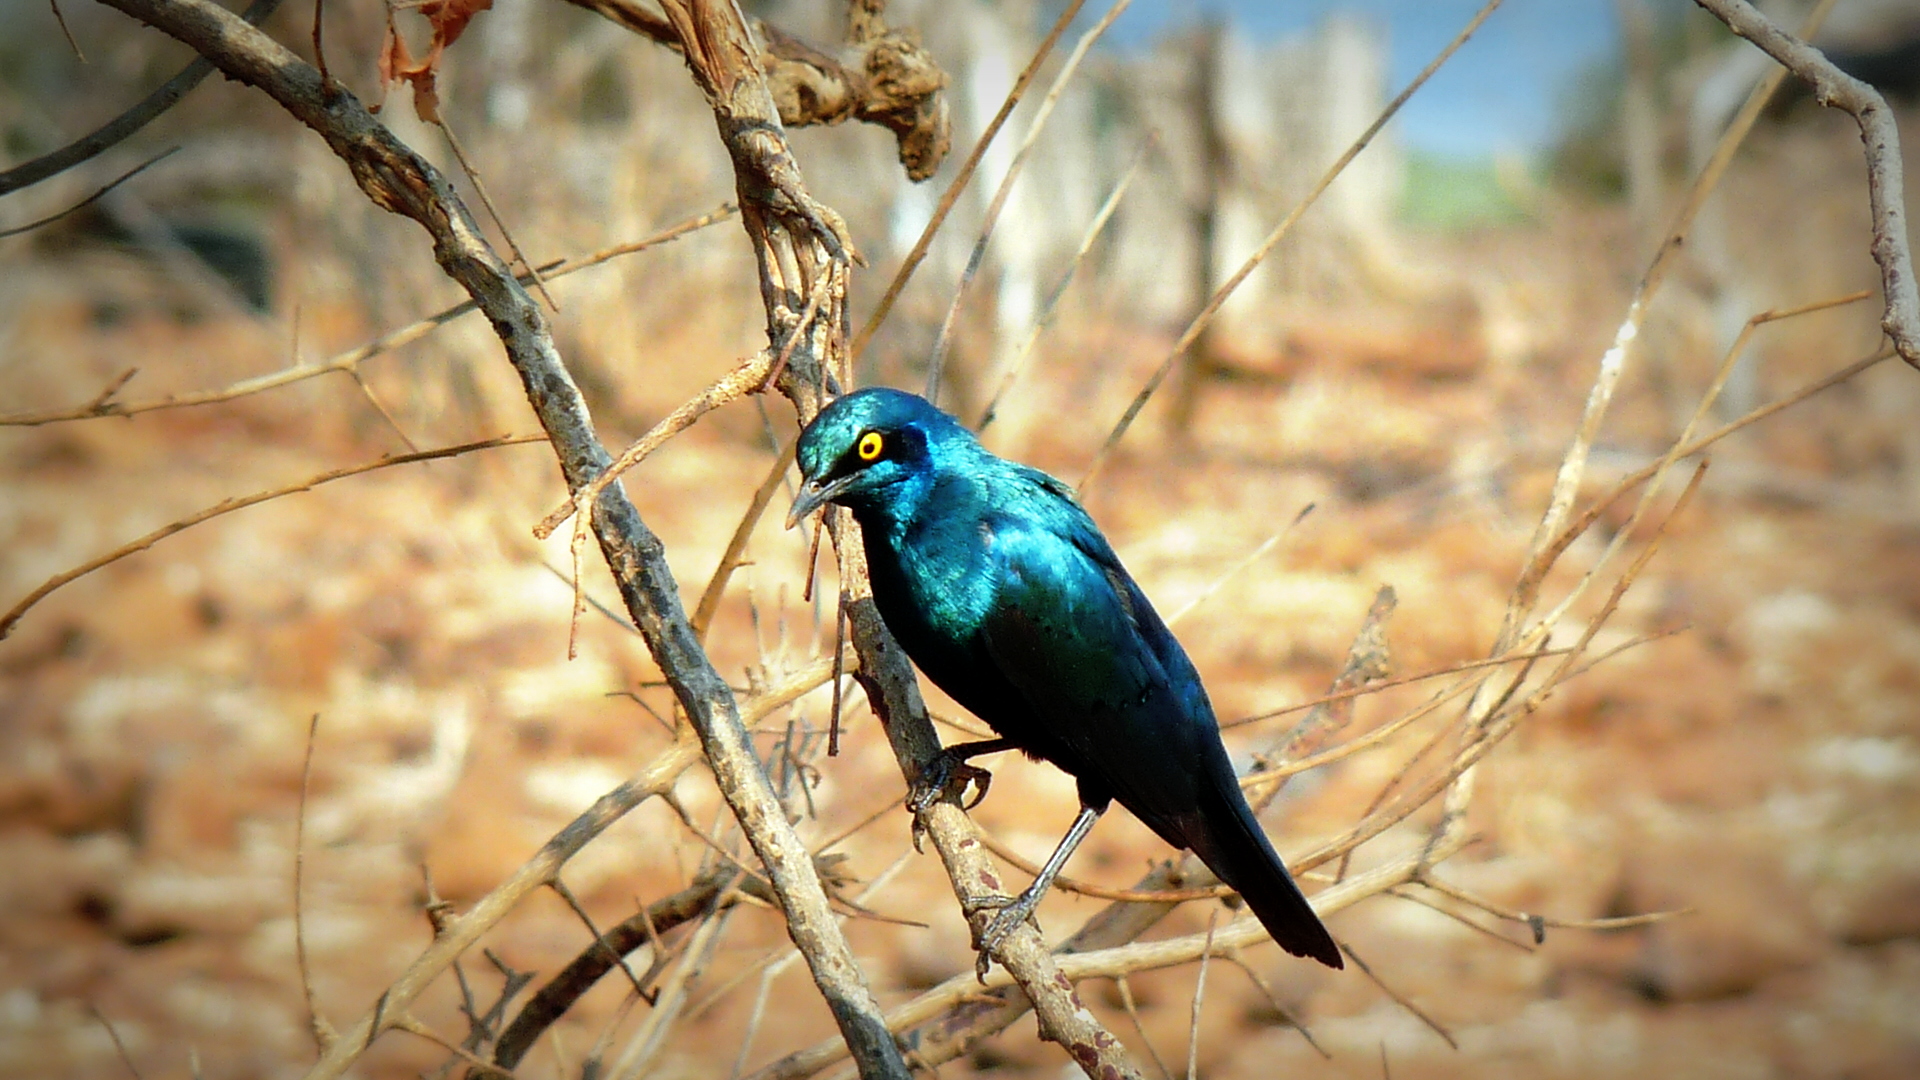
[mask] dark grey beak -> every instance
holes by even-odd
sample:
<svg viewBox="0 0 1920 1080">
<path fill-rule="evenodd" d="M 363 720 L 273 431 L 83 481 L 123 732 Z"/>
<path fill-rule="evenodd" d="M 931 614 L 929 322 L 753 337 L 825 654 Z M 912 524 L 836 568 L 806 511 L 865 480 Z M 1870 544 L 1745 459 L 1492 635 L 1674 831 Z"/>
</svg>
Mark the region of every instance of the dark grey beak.
<svg viewBox="0 0 1920 1080">
<path fill-rule="evenodd" d="M 842 476 L 823 484 L 817 480 L 808 480 L 802 485 L 786 519 L 785 528 L 792 529 L 811 513 L 832 501 L 852 484 L 859 474 L 855 473 Z"/>
</svg>

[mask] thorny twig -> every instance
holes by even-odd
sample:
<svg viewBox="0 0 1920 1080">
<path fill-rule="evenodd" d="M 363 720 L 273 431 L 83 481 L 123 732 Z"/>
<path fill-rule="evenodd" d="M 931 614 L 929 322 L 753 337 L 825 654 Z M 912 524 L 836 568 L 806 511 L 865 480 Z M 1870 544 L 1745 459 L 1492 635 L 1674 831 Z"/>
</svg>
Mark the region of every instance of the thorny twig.
<svg viewBox="0 0 1920 1080">
<path fill-rule="evenodd" d="M 1669 272 L 1703 204 L 1719 182 L 1766 103 L 1783 80 L 1784 72 L 1773 72 L 1754 88 L 1693 182 L 1668 234 L 1643 274 L 1609 348 L 1602 354 L 1579 423 L 1558 468 L 1549 500 L 1530 542 L 1527 559 L 1512 591 L 1494 645 L 1494 653 L 1531 649 L 1542 643 L 1554 622 L 1586 590 L 1600 567 L 1595 566 L 1547 618 L 1533 619 L 1541 588 L 1558 555 L 1556 540 L 1573 509 L 1593 445 L 1636 344 L 1651 300 Z M 1531 662 L 1503 681 L 1492 679 L 1483 682 L 1465 708 L 1464 724 L 1468 739 L 1481 738 L 1532 671 Z M 1462 771 L 1447 790 L 1437 837 L 1459 827 L 1473 798 L 1478 771 Z M 1806 34 L 1816 30 L 1836 0 L 1821 0 L 1802 26 Z M 1657 478 L 1679 457 L 1677 446 L 1650 477 Z M 1606 550 L 1610 556 L 1628 534 L 1624 530 Z M 1642 496 L 1641 507 L 1651 498 L 1651 490 Z"/>
</svg>

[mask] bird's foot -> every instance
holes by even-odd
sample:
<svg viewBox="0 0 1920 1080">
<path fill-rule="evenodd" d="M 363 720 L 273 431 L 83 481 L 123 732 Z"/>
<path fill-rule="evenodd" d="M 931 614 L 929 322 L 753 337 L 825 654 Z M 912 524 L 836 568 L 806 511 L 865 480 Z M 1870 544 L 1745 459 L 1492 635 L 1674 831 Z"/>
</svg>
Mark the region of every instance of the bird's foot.
<svg viewBox="0 0 1920 1080">
<path fill-rule="evenodd" d="M 966 907 L 969 916 L 988 909 L 999 909 L 980 931 L 977 938 L 976 977 L 983 981 L 989 969 L 992 951 L 996 949 L 1023 923 L 1032 923 L 1037 931 L 1038 925 L 1034 918 L 1035 909 L 1044 893 L 1044 889 L 1030 888 L 1016 897 L 990 895 L 971 898 Z"/>
<path fill-rule="evenodd" d="M 922 841 L 925 831 L 921 814 L 939 801 L 950 798 L 960 804 L 962 810 L 970 810 L 984 798 L 991 781 L 991 772 L 967 763 L 963 756 L 946 749 L 935 756 L 909 786 L 905 804 L 912 816 L 911 839 L 916 852 L 923 852 Z M 970 784 L 976 793 L 970 801 L 962 801 Z"/>
<path fill-rule="evenodd" d="M 984 799 L 991 783 L 992 775 L 988 770 L 969 764 L 964 757 L 944 749 L 930 761 L 911 786 L 907 798 L 907 808 L 917 815 L 943 799 L 952 798 L 959 802 L 962 810 L 971 810 Z M 975 791 L 971 800 L 961 801 L 970 784 Z"/>
</svg>

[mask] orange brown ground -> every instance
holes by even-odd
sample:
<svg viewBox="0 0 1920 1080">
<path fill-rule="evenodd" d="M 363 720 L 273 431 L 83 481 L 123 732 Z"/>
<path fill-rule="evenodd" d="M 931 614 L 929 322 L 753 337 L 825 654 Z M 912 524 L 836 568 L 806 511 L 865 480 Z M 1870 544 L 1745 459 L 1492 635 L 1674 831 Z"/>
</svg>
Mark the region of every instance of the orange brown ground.
<svg viewBox="0 0 1920 1080">
<path fill-rule="evenodd" d="M 537 545 L 528 528 L 560 495 L 547 451 L 536 444 L 352 479 L 197 527 L 54 594 L 0 650 L 0 1076 L 123 1077 L 98 1011 L 111 1019 L 144 1078 L 296 1076 L 312 1056 L 294 951 L 291 850 L 308 717 L 320 715 L 307 828 L 305 919 L 317 1003 L 337 1023 L 361 1014 L 428 938 L 420 866 L 455 905 L 481 896 L 572 815 L 666 744 L 663 729 L 622 691 L 667 707 L 641 643 L 590 611 L 570 662 L 564 540 Z M 1600 643 L 1686 627 L 1610 660 L 1559 695 L 1490 761 L 1472 823 L 1479 840 L 1444 875 L 1506 905 L 1572 919 L 1687 907 L 1687 917 L 1617 934 L 1554 930 L 1537 950 L 1500 942 L 1407 900 L 1379 897 L 1335 918 L 1332 928 L 1459 1042 L 1455 1050 L 1357 973 L 1333 974 L 1262 947 L 1245 956 L 1333 1056 L 1317 1056 L 1236 968 L 1213 965 L 1198 1039 L 1204 1076 L 1398 1077 L 1900 1077 L 1920 1074 L 1920 488 L 1881 401 L 1913 400 L 1914 372 L 1890 364 L 1731 445 Z M 1435 249 L 1435 257 L 1502 266 L 1544 291 L 1525 364 L 1502 369 L 1335 323 L 1276 380 L 1223 383 L 1206 391 L 1189 441 L 1167 437 L 1152 412 L 1090 498 L 1092 510 L 1162 610 L 1177 608 L 1311 502 L 1317 508 L 1283 544 L 1180 626 L 1224 718 L 1321 693 L 1379 584 L 1402 598 L 1387 635 L 1401 674 L 1484 655 L 1583 391 L 1632 278 L 1617 220 L 1583 211 L 1558 224 Z M 219 407 L 0 432 L 0 599 L 195 508 L 399 447 L 352 383 L 337 378 Z M 123 397 L 217 384 L 271 367 L 285 344 L 233 317 L 186 322 L 147 295 L 146 271 L 117 257 L 48 253 L 8 296 L 7 408 L 84 402 L 128 365 L 143 369 Z M 677 440 L 628 480 L 690 598 L 704 582 L 771 457 L 754 407 L 738 405 Z M 1057 333 L 995 445 L 1071 477 L 1166 344 L 1160 336 L 1085 318 Z M 858 919 L 848 930 L 883 1002 L 893 1004 L 970 964 L 963 926 L 934 859 L 913 854 L 898 810 L 842 846 L 863 881 L 900 868 L 867 905 L 924 927 Z M 779 496 L 713 633 L 717 664 L 735 682 L 803 662 L 822 632 L 800 598 L 802 539 L 778 530 Z M 424 444 L 532 428 L 496 351 L 483 334 L 461 339 L 462 376 L 407 354 L 370 364 L 369 381 Z M 785 938 L 774 914 L 738 910 L 651 1076 L 723 1076 L 738 1053 L 758 983 L 729 981 Z M 665 806 L 650 802 L 570 864 L 566 879 L 603 925 L 682 885 L 702 853 Z M 612 441 L 625 438 L 734 360 L 741 332 L 724 305 L 673 340 L 677 363 L 595 392 Z M 824 839 L 899 796 L 901 779 L 869 715 L 857 709 L 841 757 L 823 761 L 803 835 Z M 1398 742 L 1300 782 L 1269 822 L 1285 850 L 1350 823 L 1410 749 Z M 978 821 L 1030 857 L 1044 854 L 1073 812 L 1072 785 L 1049 768 L 1004 760 Z M 583 929 L 554 896 L 538 895 L 487 941 L 514 968 L 548 974 L 584 947 Z M 1594 469 L 1601 482 L 1655 453 L 1671 411 L 1644 368 L 1631 373 Z M 825 1036 L 831 1025 L 798 969 L 787 970 L 746 1056 L 749 1067 Z M 1871 344 L 1856 318 L 1785 337 L 1767 384 L 1774 393 L 1862 354 Z M 1147 1038 L 1177 1069 L 1185 1056 L 1195 968 L 1135 976 Z M 1112 814 L 1069 872 L 1122 886 L 1166 853 L 1141 826 Z M 1067 1062 L 1027 1020 L 941 1076 L 1061 1076 Z M 623 999 L 608 979 L 520 1070 L 528 1078 L 576 1068 Z M 430 1042 L 391 1033 L 363 1061 L 361 1076 L 409 1077 L 445 1059 Z M 377 327 L 348 304 L 305 313 L 308 354 L 348 347 Z M 678 787 L 696 821 L 725 824 L 710 781 L 696 769 Z M 1108 982 L 1082 993 L 1137 1053 L 1145 1050 Z M 1041 909 L 1049 932 L 1071 930 L 1098 902 L 1059 894 Z M 1366 699 L 1360 722 L 1377 724 L 1424 699 L 1418 686 Z M 444 1033 L 463 1032 L 447 981 L 419 1014 Z M 1363 849 L 1358 868 L 1423 840 L 1407 826 Z M 1190 904 L 1155 933 L 1203 930 L 1210 907 Z M 1557 589 L 1598 554 L 1599 534 L 1575 545 Z M 1671 380 L 1697 388 L 1706 361 L 1668 361 Z M 102 321 L 98 295 L 117 288 L 122 315 Z M 1273 720 L 1242 731 L 1237 748 L 1282 730 Z M 472 956 L 466 975 L 491 989 L 491 966 Z M 816 694 L 798 712 L 817 725 L 827 704 Z"/>
</svg>

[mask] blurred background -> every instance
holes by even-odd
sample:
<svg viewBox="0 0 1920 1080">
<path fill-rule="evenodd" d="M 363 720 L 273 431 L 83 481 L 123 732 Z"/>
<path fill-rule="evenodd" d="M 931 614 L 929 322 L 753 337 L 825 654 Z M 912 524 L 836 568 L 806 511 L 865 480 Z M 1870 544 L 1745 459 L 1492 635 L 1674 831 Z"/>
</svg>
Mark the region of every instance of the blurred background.
<svg viewBox="0 0 1920 1080">
<path fill-rule="evenodd" d="M 637 636 L 589 609 L 570 660 L 566 533 L 538 543 L 529 529 L 564 493 L 549 450 L 536 444 L 380 471 L 213 520 L 83 578 L 32 609 L 0 648 L 0 1075 L 126 1077 L 104 1015 L 143 1078 L 297 1076 L 313 1058 L 293 930 L 293 846 L 309 720 L 318 714 L 306 824 L 304 919 L 316 1006 L 339 1026 L 361 1015 L 432 935 L 422 904 L 481 897 L 570 818 L 665 747 L 671 699 Z M 1507 906 L 1573 920 L 1681 908 L 1689 915 L 1633 931 L 1525 930 L 1476 917 L 1505 943 L 1413 901 L 1382 895 L 1331 922 L 1456 1048 L 1373 983 L 1260 948 L 1210 973 L 1196 1059 L 1203 1077 L 1906 1077 L 1920 1071 L 1920 375 L 1894 360 L 1722 442 L 1705 485 L 1596 645 L 1666 632 L 1584 673 L 1489 760 L 1472 822 L 1477 841 L 1443 875 Z M 1324 694 L 1378 586 L 1402 600 L 1386 634 L 1399 675 L 1484 657 L 1595 370 L 1692 177 L 1767 62 L 1678 0 L 1509 0 L 1339 179 L 1235 298 L 1087 495 L 1089 508 L 1162 612 L 1178 610 L 1312 503 L 1284 541 L 1178 625 L 1226 721 Z M 100 398 L 146 402 L 320 361 L 463 300 L 415 225 L 372 207 L 320 141 L 258 93 L 214 77 L 126 145 L 0 201 L 0 230 L 60 211 L 162 149 L 179 151 L 78 213 L 0 244 L 0 601 L 201 507 L 383 455 L 537 429 L 491 331 L 470 317 L 345 372 L 190 409 L 25 425 Z M 1073 480 L 1199 305 L 1475 10 L 1468 0 L 1137 2 L 1088 57 L 1016 185 L 960 319 L 941 402 L 975 420 L 1044 312 L 1054 315 L 984 438 L 990 447 Z M 1874 299 L 1763 328 L 1742 357 L 1714 420 L 1730 420 L 1877 349 L 1879 305 L 1857 128 L 1789 84 L 1745 143 L 1659 295 L 1594 455 L 1588 496 L 1660 455 L 1686 421 L 1725 349 L 1751 315 L 1873 288 Z M 539 0 L 497 0 L 443 58 L 444 115 L 515 240 L 534 263 L 638 239 L 734 197 L 728 161 L 680 57 L 585 10 Z M 622 445 L 765 343 L 751 251 L 734 219 L 552 283 L 556 337 L 610 445 Z M 853 124 L 791 133 L 813 194 L 845 215 L 870 267 L 854 277 L 853 317 L 864 318 L 1061 5 L 895 0 L 888 21 L 915 30 L 948 75 L 956 152 L 925 185 L 904 178 L 889 132 Z M 89 132 L 185 65 L 188 50 L 104 7 L 60 4 L 82 63 L 46 4 L 0 3 L 0 168 L 20 164 Z M 802 971 L 781 973 L 749 1038 L 762 961 L 786 943 L 777 915 L 746 905 L 711 940 L 683 1013 L 635 1074 L 700 1078 L 758 1066 L 833 1032 Z M 718 411 L 627 478 L 692 604 L 793 424 L 785 402 L 752 400 Z M 847 929 L 884 1005 L 969 968 L 966 930 L 935 858 L 914 855 L 897 805 L 837 844 L 872 913 Z M 713 658 L 742 689 L 769 685 L 833 646 L 779 492 L 714 623 Z M 861 380 L 916 388 L 984 211 L 1066 47 L 1049 62 L 862 363 Z M 602 927 L 685 885 L 709 853 L 657 799 L 572 861 L 565 879 Z M 1818 41 L 1895 100 L 1914 190 L 1920 2 L 1841 0 Z M 839 758 L 816 757 L 798 828 L 817 845 L 884 811 L 903 787 L 881 731 L 856 697 Z M 376 71 L 388 10 L 373 0 L 332 0 L 324 37 L 331 71 L 480 204 L 448 145 Z M 1433 728 L 1300 778 L 1266 821 L 1284 853 L 1350 824 Z M 1076 808 L 1072 783 L 1052 769 L 1003 759 L 977 821 L 1030 859 L 1048 852 Z M 616 1058 L 648 1016 L 617 976 L 590 993 L 520 1067 L 519 1076 L 577 1076 L 590 1053 Z M 1133 1050 L 1185 1061 L 1195 968 L 1135 975 L 1138 1031 L 1111 982 L 1081 993 Z M 487 939 L 501 963 L 546 978 L 587 945 L 586 931 L 558 897 L 536 895 Z M 1143 827 L 1109 814 L 1068 873 L 1123 888 L 1168 852 Z M 947 1078 L 1072 1075 L 1026 1020 L 939 1071 Z M 749 12 L 832 51 L 845 13 L 829 0 L 784 0 Z M 393 1032 L 363 1058 L 358 1076 L 438 1075 L 443 1048 Z M 759 746 L 815 746 L 830 703 L 820 691 L 765 720 Z M 711 837 L 738 847 L 710 778 L 696 768 L 675 793 Z M 1624 507 L 1571 549 L 1548 591 L 1565 590 L 1624 522 Z M 1362 698 L 1358 724 L 1382 724 L 1427 699 L 1419 684 Z M 1059 286 L 1101 205 L 1138 160 L 1131 185 L 1064 291 Z M 457 1039 L 460 990 L 444 979 L 416 1012 Z M 1429 816 L 1362 847 L 1356 869 L 1423 842 Z M 312 8 L 289 4 L 265 28 L 309 56 Z M 1058 893 L 1040 911 L 1055 939 L 1102 902 Z M 1210 905 L 1187 904 L 1153 936 L 1204 931 Z M 1290 718 L 1235 729 L 1236 752 L 1272 742 Z M 465 970 L 485 1002 L 500 976 L 476 955 Z M 590 559 L 588 595 L 617 599 Z"/>
</svg>

